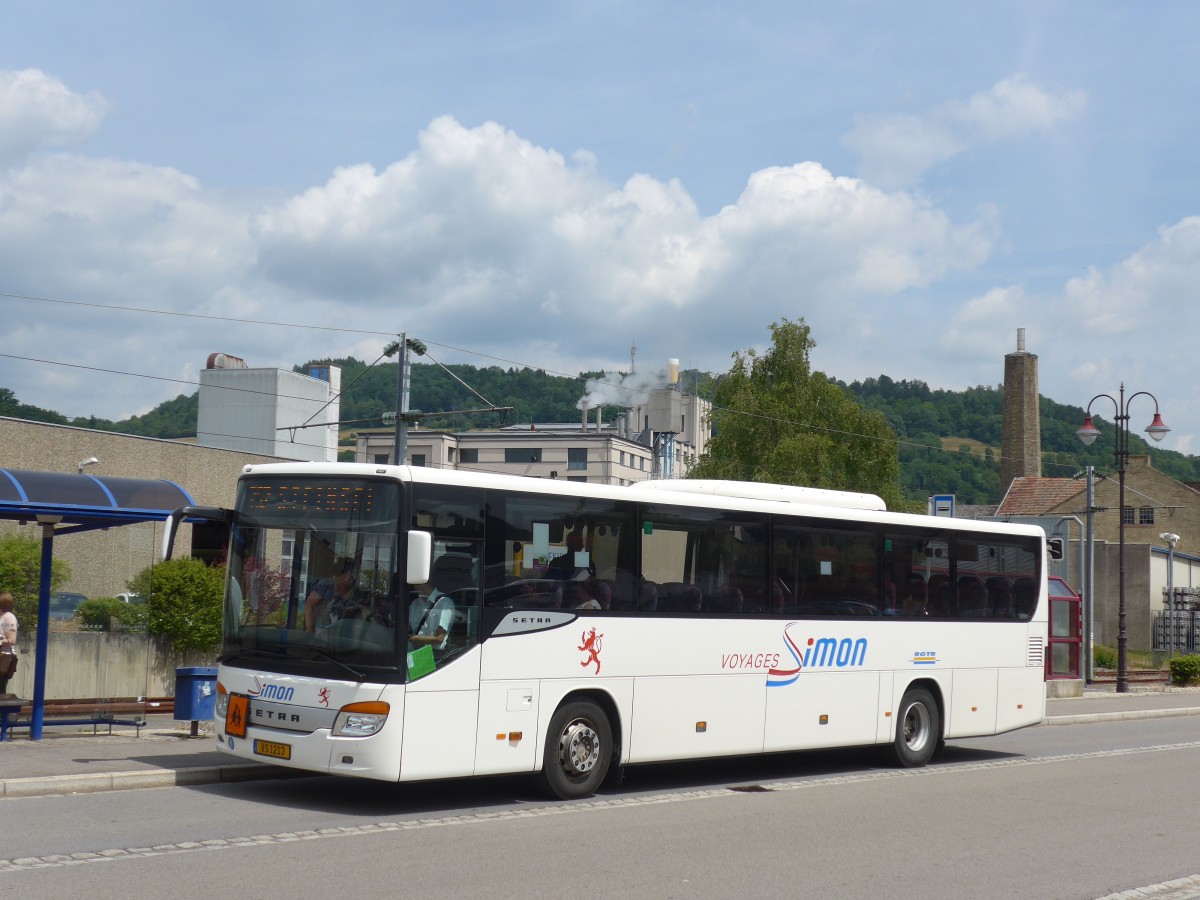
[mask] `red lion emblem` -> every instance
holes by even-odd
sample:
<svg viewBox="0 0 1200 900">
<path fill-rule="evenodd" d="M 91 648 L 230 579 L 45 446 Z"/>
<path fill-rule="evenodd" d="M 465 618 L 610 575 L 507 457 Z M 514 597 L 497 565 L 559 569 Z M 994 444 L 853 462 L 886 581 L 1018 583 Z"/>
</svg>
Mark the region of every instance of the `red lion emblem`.
<svg viewBox="0 0 1200 900">
<path fill-rule="evenodd" d="M 580 662 L 581 667 L 586 667 L 594 662 L 596 667 L 595 674 L 599 674 L 601 666 L 599 655 L 601 651 L 603 634 L 598 634 L 594 626 L 589 632 L 584 632 L 581 636 L 582 643 L 577 649 L 588 654 L 587 658 Z"/>
</svg>

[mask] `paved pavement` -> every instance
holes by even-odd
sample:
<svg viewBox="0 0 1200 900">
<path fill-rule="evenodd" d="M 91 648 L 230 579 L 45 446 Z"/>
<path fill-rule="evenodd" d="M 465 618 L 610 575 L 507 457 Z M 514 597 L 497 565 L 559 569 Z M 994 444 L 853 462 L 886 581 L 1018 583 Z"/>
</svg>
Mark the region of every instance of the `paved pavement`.
<svg viewBox="0 0 1200 900">
<path fill-rule="evenodd" d="M 86 726 L 45 726 L 42 741 L 29 741 L 26 729 L 0 744 L 0 798 L 206 784 L 295 776 L 294 770 L 237 761 L 215 750 L 210 725 L 202 722 L 200 737 L 192 737 L 190 722 L 176 722 L 168 716 L 149 716 L 147 726 L 139 730 L 125 726 L 100 726 L 98 735 Z M 1111 688 L 1086 691 L 1081 698 L 1048 699 L 1046 725 L 1075 724 L 1120 719 L 1200 715 L 1200 689 L 1156 688 L 1117 695 Z"/>
</svg>

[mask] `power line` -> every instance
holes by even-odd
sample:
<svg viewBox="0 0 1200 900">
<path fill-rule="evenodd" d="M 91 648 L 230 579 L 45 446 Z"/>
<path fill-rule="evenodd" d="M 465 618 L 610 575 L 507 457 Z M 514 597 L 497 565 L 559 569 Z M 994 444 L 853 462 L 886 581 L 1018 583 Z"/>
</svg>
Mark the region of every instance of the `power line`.
<svg viewBox="0 0 1200 900">
<path fill-rule="evenodd" d="M 392 337 L 390 332 L 217 316 L 140 307 L 115 305 L 0 292 L 0 298 L 127 312 L 132 312 L 244 324 Z M 714 405 L 712 410 L 761 419 L 767 421 L 814 431 L 895 443 L 899 446 L 977 457 L 976 453 L 902 439 L 898 436 L 885 438 L 726 407 Z M 422 339 L 424 343 L 472 356 L 570 379 L 580 379 L 635 394 L 650 396 L 650 390 L 621 383 L 617 384 L 598 378 L 585 378 L 544 367 L 428 339 Z M 98 372 L 196 386 L 199 382 L 57 361 L 0 353 L 0 357 Z M 1073 471 L 1074 465 L 1050 462 L 1045 465 Z M 248 393 L 269 393 L 248 389 L 223 387 L 227 390 L 242 390 Z M 998 464 L 1007 458 L 999 454 L 993 454 L 992 461 Z M 449 372 L 448 368 L 435 360 L 439 366 Z"/>
<path fill-rule="evenodd" d="M 277 396 L 283 399 L 290 399 L 317 402 L 314 398 L 294 395 L 279 394 L 258 389 L 214 384 L 205 385 L 198 381 L 112 369 L 18 355 L 5 353 L 0 353 L 0 357 L 21 361 L 73 368 L 88 371 L 132 377 L 190 386 L 195 388 L 207 387 L 212 389 L 267 396 Z"/>
<path fill-rule="evenodd" d="M 936 445 L 926 444 L 897 437 L 885 438 L 773 416 L 714 405 L 712 410 L 760 419 L 788 426 L 805 428 L 814 431 L 895 443 L 913 448 L 970 456 L 978 456 L 971 451 L 955 450 Z M 0 358 L 54 365 L 91 371 L 200 387 L 200 382 L 194 381 L 104 368 L 4 353 L 0 353 Z M 219 389 L 254 394 L 267 395 L 271 392 L 220 385 L 211 385 Z M 561 377 L 574 378 L 579 377 L 551 372 L 547 369 L 509 361 L 524 368 L 536 368 Z M 1066 470 L 1074 470 L 1076 466 L 1058 463 L 1045 463 Z M 473 351 L 429 341 L 438 345 L 469 353 Z M 995 453 L 993 461 L 998 463 L 1006 457 Z M 623 388 L 636 393 L 650 393 L 643 390 L 632 388 Z M 286 399 L 311 399 L 285 395 L 277 395 Z M 587 379 L 615 387 L 624 387 L 593 379 Z M 479 353 L 475 354 L 485 358 L 500 359 Z M 446 415 L 454 414 L 450 410 Z"/>
<path fill-rule="evenodd" d="M 191 313 L 142 307 L 116 305 L 0 292 L 0 298 L 48 303 L 106 310 L 143 313 L 157 315 L 254 325 L 382 336 L 388 336 L 388 332 L 337 327 L 326 325 L 313 325 Z"/>
</svg>

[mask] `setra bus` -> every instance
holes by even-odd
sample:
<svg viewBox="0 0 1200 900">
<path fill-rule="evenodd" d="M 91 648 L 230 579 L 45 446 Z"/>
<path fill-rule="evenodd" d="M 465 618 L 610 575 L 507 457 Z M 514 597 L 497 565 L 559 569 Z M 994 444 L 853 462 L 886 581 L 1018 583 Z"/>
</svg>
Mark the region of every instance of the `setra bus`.
<svg viewBox="0 0 1200 900">
<path fill-rule="evenodd" d="M 215 722 L 217 747 L 237 757 L 322 773 L 401 781 L 529 772 L 556 798 L 583 798 L 628 764 L 863 745 L 888 745 L 901 766 L 924 766 L 948 738 L 987 735 L 1036 724 L 1044 715 L 1043 661 L 1047 630 L 1045 534 L 1037 527 L 892 513 L 873 495 L 737 482 L 657 481 L 622 487 L 404 466 L 333 463 L 284 463 L 244 467 L 232 510 L 186 506 L 173 514 L 163 537 L 167 557 L 179 521 L 224 520 L 230 531 Z"/>
</svg>

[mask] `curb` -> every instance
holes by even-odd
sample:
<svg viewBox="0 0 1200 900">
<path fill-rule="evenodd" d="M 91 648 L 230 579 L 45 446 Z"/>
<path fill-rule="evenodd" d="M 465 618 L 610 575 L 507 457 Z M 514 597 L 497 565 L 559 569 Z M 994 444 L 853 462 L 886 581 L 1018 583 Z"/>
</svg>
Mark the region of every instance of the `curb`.
<svg viewBox="0 0 1200 900">
<path fill-rule="evenodd" d="M 17 778 L 0 780 L 0 797 L 26 797 L 213 784 L 261 780 L 309 774 L 267 765 L 248 764 L 159 770 L 116 772 Z"/>
<path fill-rule="evenodd" d="M 1042 720 L 1042 725 L 1061 725 L 1084 724 L 1107 721 L 1194 716 L 1200 715 L 1200 707 L 1145 710 L 1134 710 L 1114 712 L 1067 715 L 1047 717 Z"/>
</svg>

